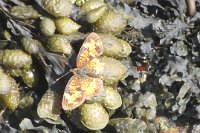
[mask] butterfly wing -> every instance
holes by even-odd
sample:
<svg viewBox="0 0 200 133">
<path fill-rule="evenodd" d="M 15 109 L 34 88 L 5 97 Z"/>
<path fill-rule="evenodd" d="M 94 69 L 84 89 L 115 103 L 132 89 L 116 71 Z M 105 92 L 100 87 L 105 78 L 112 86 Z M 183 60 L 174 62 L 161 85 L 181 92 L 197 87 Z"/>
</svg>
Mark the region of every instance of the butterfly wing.
<svg viewBox="0 0 200 133">
<path fill-rule="evenodd" d="M 80 77 L 79 81 L 82 91 L 84 91 L 85 97 L 87 99 L 91 97 L 100 95 L 103 90 L 103 81 L 101 79 L 97 78 L 95 78 L 87 76 L 81 76 L 81 79 Z"/>
<path fill-rule="evenodd" d="M 81 48 L 80 49 L 79 53 L 77 57 L 77 63 L 76 61 L 77 67 L 78 68 L 82 68 L 86 64 L 95 58 L 98 57 L 103 54 L 103 47 L 102 42 L 100 38 L 96 33 L 93 32 L 88 35 L 88 36 L 85 40 Z"/>
<path fill-rule="evenodd" d="M 62 108 L 65 110 L 71 110 L 76 108 L 82 104 L 85 100 L 85 95 L 81 88 L 79 79 L 80 79 L 78 75 L 73 75 L 70 79 L 67 84 L 63 95 L 62 104 Z"/>
</svg>

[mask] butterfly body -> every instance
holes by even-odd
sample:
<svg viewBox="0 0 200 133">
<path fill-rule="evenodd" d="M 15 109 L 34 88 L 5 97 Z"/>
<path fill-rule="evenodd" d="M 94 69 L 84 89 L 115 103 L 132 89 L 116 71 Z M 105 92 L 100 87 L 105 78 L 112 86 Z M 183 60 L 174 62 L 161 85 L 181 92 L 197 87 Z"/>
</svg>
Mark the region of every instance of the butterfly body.
<svg viewBox="0 0 200 133">
<path fill-rule="evenodd" d="M 72 73 L 80 75 L 87 75 L 93 77 L 101 77 L 99 76 L 103 73 L 104 63 L 102 63 L 98 60 L 100 59 L 94 59 L 92 60 L 84 66 L 80 68 L 75 68 L 71 70 Z"/>
<path fill-rule="evenodd" d="M 103 82 L 99 77 L 103 70 L 103 65 L 105 64 L 100 63 L 98 58 L 97 57 L 101 56 L 103 53 L 103 46 L 101 41 L 99 37 L 96 33 L 90 33 L 84 42 L 77 57 L 77 61 L 76 62 L 77 68 L 75 68 L 71 70 L 74 74 L 70 79 L 67 84 L 64 93 L 63 97 L 62 106 L 64 110 L 71 110 L 76 108 L 82 104 L 85 100 L 90 98 L 94 96 L 97 96 L 102 92 L 103 88 Z"/>
</svg>

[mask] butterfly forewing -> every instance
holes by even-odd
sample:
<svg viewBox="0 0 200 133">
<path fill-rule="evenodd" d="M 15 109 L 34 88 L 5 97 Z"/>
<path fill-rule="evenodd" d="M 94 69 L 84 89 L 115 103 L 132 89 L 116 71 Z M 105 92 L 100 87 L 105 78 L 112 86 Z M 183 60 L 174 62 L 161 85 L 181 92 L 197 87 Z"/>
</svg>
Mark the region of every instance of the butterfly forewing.
<svg viewBox="0 0 200 133">
<path fill-rule="evenodd" d="M 77 57 L 77 68 L 82 68 L 86 64 L 95 58 L 98 57 L 103 54 L 103 47 L 102 42 L 100 38 L 96 33 L 93 32 L 88 35 L 88 36 L 85 40 L 81 48 L 80 49 L 79 53 Z"/>
<path fill-rule="evenodd" d="M 62 108 L 65 110 L 71 110 L 76 108 L 82 104 L 85 100 L 85 95 L 81 88 L 78 75 L 73 75 L 70 79 L 67 84 L 63 95 L 62 104 Z"/>
</svg>

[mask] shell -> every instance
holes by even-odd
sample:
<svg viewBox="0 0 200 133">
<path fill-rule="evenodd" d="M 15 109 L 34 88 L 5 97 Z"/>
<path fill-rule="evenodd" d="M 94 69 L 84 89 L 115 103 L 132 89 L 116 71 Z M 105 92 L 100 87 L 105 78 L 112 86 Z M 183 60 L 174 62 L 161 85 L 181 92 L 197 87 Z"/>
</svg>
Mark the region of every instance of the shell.
<svg viewBox="0 0 200 133">
<path fill-rule="evenodd" d="M 11 110 L 14 111 L 17 107 L 19 103 L 20 94 L 19 89 L 14 79 L 12 80 L 13 82 L 11 83 L 11 87 L 8 93 L 3 95 L 2 93 L 0 96 L 0 101 Z"/>
<path fill-rule="evenodd" d="M 119 61 L 113 58 L 109 57 L 106 57 L 104 56 L 99 58 L 100 63 L 101 63 L 105 64 L 103 66 L 103 70 L 101 74 L 100 74 L 102 79 L 106 84 L 111 85 L 118 82 L 119 80 L 123 79 L 127 70 L 126 66 L 124 65 Z"/>
<path fill-rule="evenodd" d="M 29 54 L 37 54 L 39 52 L 39 48 L 43 46 L 42 45 L 41 42 L 30 37 L 25 37 L 21 39 L 21 43 L 25 51 Z"/>
<path fill-rule="evenodd" d="M 8 50 L 0 50 L 0 64 L 4 66 L 6 68 L 30 68 L 31 64 L 32 64 L 32 60 L 31 56 L 27 54 L 21 50 L 17 49 L 10 50 L 6 49 Z"/>
<path fill-rule="evenodd" d="M 52 15 L 57 18 L 60 17 L 69 16 L 71 12 L 73 6 L 70 0 L 43 0 L 43 5 L 46 10 Z"/>
<path fill-rule="evenodd" d="M 101 6 L 86 13 L 86 18 L 84 19 L 86 19 L 88 23 L 95 23 L 105 12 L 107 10 L 107 6 L 106 5 L 102 5 L 104 6 Z"/>
<path fill-rule="evenodd" d="M 102 104 L 96 103 L 91 103 L 89 104 L 82 104 L 82 107 L 81 105 L 79 109 L 80 111 L 80 120 L 83 125 L 87 128 L 91 130 L 96 130 L 103 129 L 107 124 L 109 120 L 109 116 L 105 109 L 100 105 Z"/>
<path fill-rule="evenodd" d="M 32 88 L 33 87 L 37 84 L 39 79 L 39 75 L 37 71 L 33 68 L 27 70 L 26 69 L 24 70 L 23 71 L 22 77 L 21 75 L 23 81 L 27 86 Z"/>
<path fill-rule="evenodd" d="M 121 39 L 119 39 L 116 37 L 110 34 L 99 34 L 100 37 L 102 41 L 104 49 L 104 51 L 103 55 L 104 55 L 109 57 L 118 58 L 126 57 L 131 53 L 132 49 L 129 43 Z"/>
<path fill-rule="evenodd" d="M 10 11 L 11 15 L 17 17 L 15 18 L 24 19 L 36 19 L 41 15 L 36 11 L 38 10 L 34 10 L 32 6 L 14 6 L 12 7 L 11 7 Z"/>
<path fill-rule="evenodd" d="M 77 32 L 80 27 L 81 26 L 69 18 L 65 17 L 62 17 L 55 20 L 55 22 L 56 28 L 59 33 L 65 35 L 69 35 L 75 32 Z"/>
<path fill-rule="evenodd" d="M 11 89 L 13 88 L 17 88 L 17 84 L 14 79 L 10 76 L 8 74 L 4 73 L 3 69 L 0 67 L 1 72 L 0 73 L 0 78 L 1 76 L 0 81 L 0 85 L 1 83 L 0 90 L 0 94 L 8 94 Z"/>
<path fill-rule="evenodd" d="M 46 118 L 51 119 L 56 121 L 57 120 L 60 118 L 61 110 L 61 100 L 62 98 L 60 94 L 56 92 L 51 90 L 52 89 L 48 89 L 42 97 L 39 103 L 38 104 L 37 108 L 37 112 L 40 118 Z"/>
<path fill-rule="evenodd" d="M 96 9 L 101 6 L 105 5 L 106 4 L 102 1 L 104 0 L 87 0 L 81 7 L 81 11 L 84 12 L 88 12 L 94 9 Z"/>
<path fill-rule="evenodd" d="M 104 86 L 104 92 L 103 92 L 105 96 L 103 98 L 101 102 L 103 106 L 109 109 L 115 109 L 119 108 L 122 104 L 122 102 L 121 95 L 118 93 L 117 88 L 114 88 L 110 86 Z"/>
<path fill-rule="evenodd" d="M 40 31 L 41 31 L 43 35 L 48 36 L 52 36 L 54 33 L 56 29 L 56 27 L 54 21 L 52 19 L 44 17 L 44 19 L 43 17 L 40 23 Z"/>
<path fill-rule="evenodd" d="M 95 27 L 94 28 L 96 32 L 108 33 L 110 34 L 117 35 L 121 33 L 125 28 L 127 24 L 127 20 L 121 13 L 109 10 L 107 11 L 106 11 L 102 17 L 95 23 Z"/>
<path fill-rule="evenodd" d="M 49 38 L 49 39 L 47 43 L 49 48 L 54 51 L 57 52 L 58 52 L 69 55 L 70 54 L 72 53 L 72 46 L 70 44 L 70 40 L 64 35 L 57 34 L 52 36 Z"/>
</svg>

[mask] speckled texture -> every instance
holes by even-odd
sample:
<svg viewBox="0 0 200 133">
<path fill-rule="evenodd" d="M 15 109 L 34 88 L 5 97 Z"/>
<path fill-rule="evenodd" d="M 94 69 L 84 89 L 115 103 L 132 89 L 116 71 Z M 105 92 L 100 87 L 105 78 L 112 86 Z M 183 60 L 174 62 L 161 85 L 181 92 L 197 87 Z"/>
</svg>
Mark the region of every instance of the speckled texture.
<svg viewBox="0 0 200 133">
<path fill-rule="evenodd" d="M 37 112 L 40 118 L 48 118 L 56 121 L 57 120 L 60 118 L 61 108 L 61 96 L 60 94 L 49 89 L 48 89 L 44 95 L 42 97 L 37 107 Z"/>
<path fill-rule="evenodd" d="M 103 92 L 105 96 L 103 97 L 102 102 L 101 102 L 103 106 L 109 109 L 115 109 L 119 108 L 122 104 L 122 100 L 120 95 L 117 90 L 118 89 L 110 86 L 104 86 L 104 92 Z"/>
<path fill-rule="evenodd" d="M 109 116 L 105 109 L 103 108 L 101 104 L 95 103 L 92 103 L 88 104 L 84 104 L 80 107 L 80 111 L 81 117 L 80 119 L 82 124 L 86 127 L 91 130 L 96 130 L 103 129 L 107 124 L 109 120 Z"/>
<path fill-rule="evenodd" d="M 95 23 L 95 28 L 94 26 L 95 31 L 105 33 L 114 34 L 112 35 L 117 35 L 119 34 L 125 29 L 127 22 L 126 18 L 121 14 L 118 12 L 113 11 L 109 10 L 106 12 L 105 12 L 103 16 Z"/>
<path fill-rule="evenodd" d="M 103 55 L 110 57 L 119 58 L 130 56 L 128 55 L 131 53 L 132 49 L 129 43 L 121 39 L 119 39 L 116 37 L 110 34 L 100 33 L 99 35 L 102 41 L 104 49 L 104 51 Z"/>
<path fill-rule="evenodd" d="M 54 21 L 52 19 L 44 17 L 44 19 L 43 17 L 40 23 L 40 31 L 41 31 L 43 35 L 48 36 L 52 36 L 54 33 L 56 29 L 56 27 Z"/>
<path fill-rule="evenodd" d="M 101 6 L 86 13 L 86 18 L 84 19 L 86 19 L 88 23 L 95 23 L 99 18 L 103 16 L 103 15 L 107 9 L 107 7 L 108 6 L 105 5 Z"/>
<path fill-rule="evenodd" d="M 27 54 L 21 50 L 17 49 L 11 50 L 6 49 L 8 50 L 1 50 L 0 53 L 0 64 L 2 65 L 6 68 L 30 68 L 31 64 L 32 64 L 32 60 L 31 56 Z"/>
<path fill-rule="evenodd" d="M 102 72 L 100 75 L 101 75 L 101 77 L 105 83 L 110 85 L 116 83 L 120 80 L 123 79 L 127 70 L 126 66 L 121 63 L 120 61 L 110 57 L 108 57 L 102 56 L 104 57 L 100 57 L 99 59 L 101 63 L 104 63 L 103 71 Z"/>
<path fill-rule="evenodd" d="M 106 4 L 102 1 L 104 0 L 87 0 L 81 7 L 81 11 L 84 12 L 88 12 L 101 6 L 105 5 Z"/>
<path fill-rule="evenodd" d="M 73 4 L 72 6 L 72 4 L 70 0 L 43 0 L 43 5 L 46 10 L 52 15 L 55 17 L 58 17 L 69 16 L 71 12 Z"/>
<path fill-rule="evenodd" d="M 33 68 L 27 70 L 23 70 L 23 72 L 22 76 L 21 76 L 23 81 L 27 86 L 32 88 L 33 87 L 36 85 L 39 79 L 39 75 L 37 71 Z"/>
<path fill-rule="evenodd" d="M 22 75 L 23 75 L 23 70 L 21 69 L 14 69 L 10 68 L 12 69 L 5 69 L 5 73 L 6 73 L 14 77 L 18 77 Z"/>
<path fill-rule="evenodd" d="M 3 72 L 5 71 L 0 67 L 0 94 L 6 94 L 13 88 L 17 88 L 17 84 L 13 78 L 9 75 Z"/>
<path fill-rule="evenodd" d="M 49 38 L 49 39 L 47 43 L 49 48 L 54 51 L 57 52 L 58 52 L 69 55 L 69 53 L 70 55 L 72 51 L 72 47 L 71 47 L 69 39 L 64 35 L 57 34 L 52 36 Z"/>
<path fill-rule="evenodd" d="M 19 103 L 20 94 L 18 86 L 14 79 L 11 78 L 13 77 L 9 77 L 8 80 L 10 81 L 5 81 L 4 79 L 3 83 L 4 85 L 7 84 L 6 88 L 7 87 L 9 87 L 8 92 L 5 93 L 7 94 L 0 94 L 0 101 L 7 107 L 12 111 L 14 111 L 17 107 Z M 2 76 L 3 73 L 0 74 L 0 75 L 2 79 L 3 74 Z M 8 83 L 5 83 L 6 82 Z"/>
<path fill-rule="evenodd" d="M 116 119 L 112 119 L 109 121 L 109 125 L 115 126 L 113 127 L 116 129 L 116 133 L 136 133 L 143 132 L 146 127 L 146 125 L 144 121 L 138 119 L 126 118 L 114 118 Z"/>
<path fill-rule="evenodd" d="M 43 46 L 42 45 L 41 42 L 30 37 L 25 37 L 21 39 L 21 43 L 25 51 L 29 54 L 37 54 L 39 52 L 39 48 Z"/>
<path fill-rule="evenodd" d="M 181 131 L 184 130 L 179 127 L 177 126 L 176 125 L 172 120 L 170 120 L 167 118 L 163 116 L 159 116 L 161 117 L 156 117 L 153 121 L 156 126 L 156 129 L 162 133 L 185 133 Z"/>
<path fill-rule="evenodd" d="M 56 28 L 59 33 L 65 35 L 69 35 L 75 32 L 77 32 L 80 27 L 81 26 L 69 18 L 65 17 L 62 17 L 55 20 L 55 22 Z"/>
<path fill-rule="evenodd" d="M 40 16 L 38 12 L 36 12 L 38 11 L 32 8 L 34 7 L 30 6 L 13 6 L 10 10 L 11 15 L 14 16 L 19 19 L 36 19 Z"/>
</svg>

